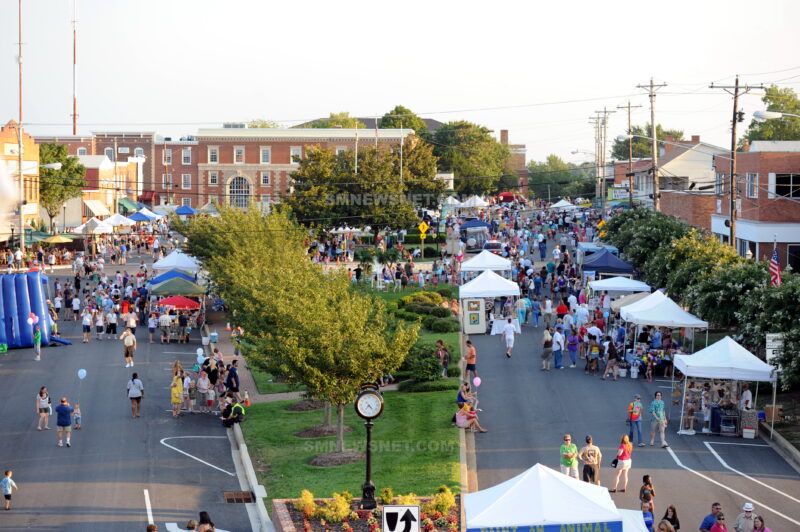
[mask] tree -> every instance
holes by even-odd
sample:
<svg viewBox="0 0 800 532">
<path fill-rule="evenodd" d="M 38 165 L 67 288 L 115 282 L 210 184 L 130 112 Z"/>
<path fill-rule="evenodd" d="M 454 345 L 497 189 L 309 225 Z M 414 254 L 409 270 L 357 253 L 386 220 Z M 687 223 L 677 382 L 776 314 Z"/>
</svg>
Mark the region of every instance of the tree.
<svg viewBox="0 0 800 532">
<path fill-rule="evenodd" d="M 262 119 L 254 119 L 247 123 L 247 128 L 281 128 L 282 126 L 277 122 L 272 120 Z"/>
<path fill-rule="evenodd" d="M 689 227 L 677 218 L 645 209 L 636 209 L 632 211 L 626 211 L 611 218 L 604 228 L 606 235 L 603 240 L 619 248 L 625 259 L 640 269 L 644 268 L 646 263 L 662 246 L 667 245 L 673 240 L 688 235 Z M 661 285 L 666 279 L 657 278 L 659 282 L 654 284 Z"/>
<path fill-rule="evenodd" d="M 422 207 L 434 209 L 438 207 L 439 197 L 446 192 L 446 182 L 435 179 L 437 171 L 438 158 L 434 155 L 433 147 L 416 135 L 410 135 L 404 140 L 403 149 L 403 184 L 404 192 L 416 207 Z M 400 163 L 399 148 L 394 147 L 391 153 L 395 167 L 399 169 Z"/>
<path fill-rule="evenodd" d="M 752 120 L 743 138 L 749 141 L 760 140 L 800 140 L 800 118 L 792 117 L 786 117 L 779 119 L 773 119 L 760 122 Z M 800 101 L 792 88 L 781 88 L 773 85 L 767 89 L 762 100 L 769 111 L 779 112 L 800 115 Z"/>
<path fill-rule="evenodd" d="M 532 161 L 528 163 L 528 195 L 532 197 L 547 198 L 557 198 L 565 196 L 590 194 L 594 196 L 594 168 L 585 166 L 579 166 L 566 162 L 555 154 L 549 154 L 544 162 Z"/>
<path fill-rule="evenodd" d="M 739 262 L 716 270 L 710 275 L 701 279 L 688 288 L 685 299 L 689 306 L 690 311 L 700 316 L 714 325 L 721 327 L 737 327 L 739 323 L 736 313 L 752 295 L 752 291 L 765 284 L 769 278 L 766 263 L 749 260 L 740 260 Z"/>
<path fill-rule="evenodd" d="M 491 136 L 488 128 L 465 121 L 455 121 L 443 125 L 433 136 L 434 154 L 439 157 L 439 166 L 442 171 L 455 173 L 455 190 L 463 194 L 484 194 L 496 191 L 500 176 L 517 174 L 508 167 L 509 151 L 507 146 L 501 144 Z"/>
<path fill-rule="evenodd" d="M 427 125 L 424 120 L 416 115 L 410 109 L 398 104 L 395 108 L 383 115 L 379 123 L 379 127 L 384 128 L 392 128 L 397 129 L 401 128 L 409 129 L 413 129 L 417 135 L 424 138 L 427 133 Z"/>
<path fill-rule="evenodd" d="M 53 143 L 44 143 L 39 145 L 39 166 L 55 163 L 61 163 L 61 169 L 40 168 L 39 187 L 39 202 L 47 212 L 52 226 L 54 218 L 58 215 L 62 207 L 69 199 L 81 196 L 83 189 L 87 184 L 85 178 L 86 170 L 77 157 L 70 156 L 66 146 Z"/>
<path fill-rule="evenodd" d="M 331 112 L 329 118 L 311 122 L 307 127 L 316 128 L 338 128 L 353 129 L 366 128 L 365 124 L 356 118 L 350 117 L 349 112 L 343 112 L 335 113 Z"/>
<path fill-rule="evenodd" d="M 652 155 L 652 127 L 649 122 L 643 126 L 632 126 L 631 134 L 634 135 L 632 141 L 634 158 L 650 158 Z M 629 154 L 628 139 L 619 140 L 615 138 L 611 153 L 612 159 L 619 160 L 628 160 Z M 658 140 L 664 140 L 666 136 L 670 136 L 676 141 L 683 140 L 684 131 L 678 130 L 664 130 L 660 124 L 656 128 Z"/>
</svg>

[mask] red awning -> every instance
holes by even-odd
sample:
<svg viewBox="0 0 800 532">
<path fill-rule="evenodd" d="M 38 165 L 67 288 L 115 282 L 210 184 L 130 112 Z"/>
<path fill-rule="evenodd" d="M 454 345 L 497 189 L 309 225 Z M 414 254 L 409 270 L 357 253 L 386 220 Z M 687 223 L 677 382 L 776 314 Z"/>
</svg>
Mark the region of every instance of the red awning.
<svg viewBox="0 0 800 532">
<path fill-rule="evenodd" d="M 139 200 L 142 201 L 154 201 L 158 196 L 158 194 L 154 191 L 150 191 L 144 190 L 139 196 Z"/>
<path fill-rule="evenodd" d="M 159 307 L 170 307 L 181 310 L 186 309 L 190 309 L 192 310 L 201 308 L 198 302 L 183 296 L 170 296 L 158 302 Z"/>
</svg>

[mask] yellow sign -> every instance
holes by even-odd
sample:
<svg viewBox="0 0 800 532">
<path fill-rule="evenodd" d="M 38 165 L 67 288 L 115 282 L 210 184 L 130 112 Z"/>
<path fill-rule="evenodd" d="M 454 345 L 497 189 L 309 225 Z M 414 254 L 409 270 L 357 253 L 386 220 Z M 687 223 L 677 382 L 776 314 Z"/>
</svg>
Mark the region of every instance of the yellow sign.
<svg viewBox="0 0 800 532">
<path fill-rule="evenodd" d="M 429 227 L 429 225 L 424 221 L 422 221 L 418 226 L 420 233 L 426 233 Z"/>
<path fill-rule="evenodd" d="M 424 241 L 427 235 L 425 234 L 427 233 L 420 233 L 420 239 Z"/>
</svg>

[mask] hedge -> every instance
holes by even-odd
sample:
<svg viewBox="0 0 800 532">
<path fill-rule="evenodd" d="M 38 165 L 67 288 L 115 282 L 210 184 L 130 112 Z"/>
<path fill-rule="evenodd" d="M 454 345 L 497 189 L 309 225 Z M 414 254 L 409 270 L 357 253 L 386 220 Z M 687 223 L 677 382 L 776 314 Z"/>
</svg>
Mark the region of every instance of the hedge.
<svg viewBox="0 0 800 532">
<path fill-rule="evenodd" d="M 458 390 L 460 386 L 460 378 L 450 377 L 452 378 L 442 379 L 435 381 L 416 382 L 412 380 L 405 380 L 398 383 L 398 390 L 402 392 L 407 392 L 411 393 L 416 392 L 422 392 Z"/>
</svg>

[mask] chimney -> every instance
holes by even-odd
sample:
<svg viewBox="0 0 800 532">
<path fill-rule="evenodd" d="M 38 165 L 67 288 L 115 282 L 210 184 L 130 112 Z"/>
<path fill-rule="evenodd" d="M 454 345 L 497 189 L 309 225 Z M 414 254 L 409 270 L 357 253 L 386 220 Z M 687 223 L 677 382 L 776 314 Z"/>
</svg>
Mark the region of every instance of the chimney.
<svg viewBox="0 0 800 532">
<path fill-rule="evenodd" d="M 745 152 L 749 152 L 750 147 L 750 143 L 749 140 L 745 139 L 743 141 L 742 151 Z"/>
<path fill-rule="evenodd" d="M 500 143 L 503 145 L 508 145 L 508 130 L 504 129 L 500 131 Z"/>
<path fill-rule="evenodd" d="M 676 142 L 675 141 L 674 137 L 669 135 L 665 135 L 663 139 L 664 143 L 663 144 L 664 152 L 665 154 L 671 152 L 675 147 L 672 143 Z"/>
<path fill-rule="evenodd" d="M 692 135 L 691 140 L 692 143 L 700 143 L 700 136 L 698 135 Z"/>
</svg>

